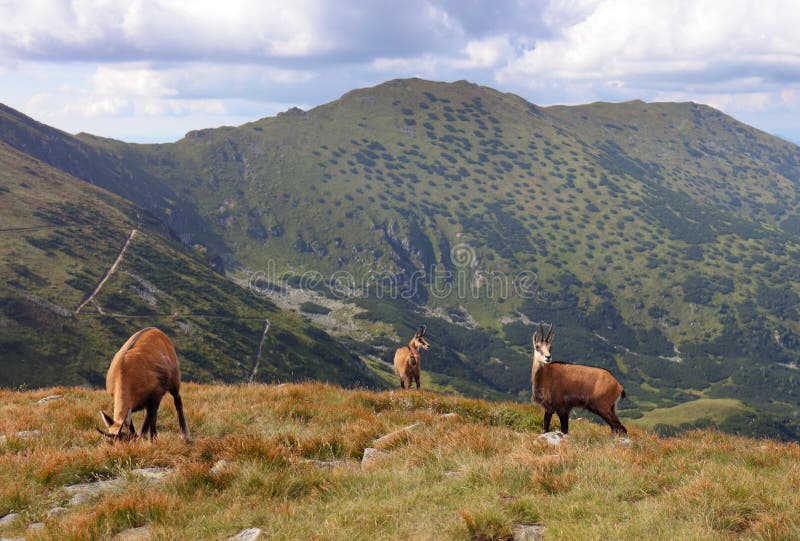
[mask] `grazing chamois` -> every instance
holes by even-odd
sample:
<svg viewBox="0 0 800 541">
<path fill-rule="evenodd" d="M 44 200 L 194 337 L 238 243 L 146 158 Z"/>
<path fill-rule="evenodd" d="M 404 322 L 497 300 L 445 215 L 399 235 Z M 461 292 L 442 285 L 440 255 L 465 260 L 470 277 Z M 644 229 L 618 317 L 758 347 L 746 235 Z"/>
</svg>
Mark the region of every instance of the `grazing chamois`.
<svg viewBox="0 0 800 541">
<path fill-rule="evenodd" d="M 585 409 L 603 418 L 610 426 L 613 433 L 628 434 L 615 412 L 617 400 L 626 396 L 623 387 L 609 371 L 601 368 L 557 362 L 552 362 L 551 345 L 553 334 L 552 324 L 546 336 L 542 325 L 533 335 L 532 402 L 545 409 L 543 427 L 545 432 L 549 432 L 551 419 L 554 412 L 558 415 L 563 433 L 567 435 L 570 412 L 576 407 Z"/>
<path fill-rule="evenodd" d="M 115 355 L 107 373 L 106 388 L 114 400 L 113 418 L 101 410 L 101 417 L 108 428 L 107 432 L 97 429 L 112 440 L 129 440 L 149 433 L 151 439 L 155 439 L 157 435 L 156 425 L 158 409 L 165 392 L 172 394 L 182 435 L 188 441 L 189 435 L 184 415 L 182 400 L 179 393 L 180 383 L 180 372 L 174 346 L 168 337 L 160 330 L 152 326 L 141 330 L 130 337 Z M 132 420 L 132 413 L 146 408 L 145 418 L 140 433 L 136 433 Z"/>
<path fill-rule="evenodd" d="M 408 345 L 397 349 L 394 358 L 394 366 L 396 374 L 399 376 L 401 388 L 411 388 L 412 378 L 416 383 L 417 390 L 420 388 L 420 348 L 428 350 L 430 346 L 424 337 L 427 329 L 424 324 L 418 330 Z"/>
</svg>

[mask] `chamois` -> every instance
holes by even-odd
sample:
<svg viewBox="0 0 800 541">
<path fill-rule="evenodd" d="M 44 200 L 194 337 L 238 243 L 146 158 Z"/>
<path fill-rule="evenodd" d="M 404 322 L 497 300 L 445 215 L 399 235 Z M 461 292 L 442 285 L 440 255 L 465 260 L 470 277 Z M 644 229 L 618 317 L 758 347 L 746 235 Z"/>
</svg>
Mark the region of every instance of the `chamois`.
<svg viewBox="0 0 800 541">
<path fill-rule="evenodd" d="M 168 391 L 173 397 L 181 431 L 184 439 L 188 440 L 189 434 L 184 415 L 182 400 L 179 393 L 180 383 L 180 372 L 174 346 L 168 337 L 160 330 L 151 326 L 141 330 L 132 335 L 115 355 L 108 370 L 106 381 L 106 389 L 114 400 L 113 418 L 101 410 L 100 415 L 108 429 L 108 433 L 98 428 L 101 433 L 114 440 L 129 440 L 149 433 L 151 439 L 155 439 L 157 435 L 156 425 L 158 409 L 163 395 Z M 132 413 L 146 408 L 145 418 L 139 435 L 135 431 L 132 419 Z"/>
<path fill-rule="evenodd" d="M 542 325 L 533 335 L 532 402 L 544 408 L 543 428 L 545 432 L 549 432 L 551 419 L 554 412 L 558 415 L 563 433 L 567 435 L 570 412 L 575 407 L 583 408 L 598 415 L 608 423 L 614 433 L 627 434 L 627 430 L 620 421 L 616 413 L 616 403 L 621 398 L 625 398 L 625 392 L 622 386 L 610 372 L 601 368 L 557 362 L 552 363 L 551 346 L 553 334 L 552 324 L 546 336 Z"/>
<path fill-rule="evenodd" d="M 412 378 L 416 383 L 417 390 L 420 388 L 420 348 L 428 350 L 430 346 L 424 337 L 427 329 L 424 324 L 418 330 L 408 345 L 397 349 L 394 358 L 394 366 L 396 374 L 399 376 L 401 389 L 411 388 Z"/>
</svg>

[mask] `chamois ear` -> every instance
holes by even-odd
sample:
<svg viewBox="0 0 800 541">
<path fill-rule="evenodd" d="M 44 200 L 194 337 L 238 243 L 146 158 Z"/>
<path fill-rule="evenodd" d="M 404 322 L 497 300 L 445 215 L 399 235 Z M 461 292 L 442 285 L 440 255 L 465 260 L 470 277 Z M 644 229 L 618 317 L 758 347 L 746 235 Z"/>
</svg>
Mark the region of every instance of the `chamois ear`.
<svg viewBox="0 0 800 541">
<path fill-rule="evenodd" d="M 107 428 L 112 426 L 114 422 L 114 419 L 107 415 L 104 411 L 100 410 L 100 415 L 102 420 L 106 426 Z"/>
</svg>

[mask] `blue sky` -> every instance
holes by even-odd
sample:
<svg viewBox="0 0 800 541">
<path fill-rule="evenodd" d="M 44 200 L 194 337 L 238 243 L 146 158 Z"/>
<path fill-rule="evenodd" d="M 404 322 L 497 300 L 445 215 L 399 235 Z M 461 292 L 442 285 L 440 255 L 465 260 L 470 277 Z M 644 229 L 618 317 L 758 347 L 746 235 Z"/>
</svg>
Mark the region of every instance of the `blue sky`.
<svg viewBox="0 0 800 541">
<path fill-rule="evenodd" d="M 293 0 L 289 2 L 261 0 L 0 0 L 0 101 L 43 122 L 72 133 L 83 131 L 133 142 L 174 142 L 191 129 L 240 124 L 298 106 L 305 109 L 334 100 L 352 88 L 371 86 L 393 78 L 414 76 L 443 81 L 466 80 L 517 94 L 538 105 L 586 103 L 596 101 L 692 101 L 708 104 L 763 130 L 800 143 L 800 2 L 793 0 L 514 0 Z"/>
</svg>

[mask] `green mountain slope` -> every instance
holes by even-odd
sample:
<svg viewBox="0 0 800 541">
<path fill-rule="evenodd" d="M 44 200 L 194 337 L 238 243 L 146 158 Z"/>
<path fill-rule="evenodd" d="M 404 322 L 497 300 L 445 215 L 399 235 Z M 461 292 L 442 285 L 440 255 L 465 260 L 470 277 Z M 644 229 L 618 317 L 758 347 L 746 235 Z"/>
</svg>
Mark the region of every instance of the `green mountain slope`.
<svg viewBox="0 0 800 541">
<path fill-rule="evenodd" d="M 360 360 L 319 329 L 266 300 L 253 296 L 209 268 L 204 262 L 157 234 L 158 222 L 153 216 L 140 216 L 134 205 L 101 189 L 95 188 L 0 142 L 0 255 L 0 386 L 90 383 L 103 386 L 110 359 L 127 337 L 140 327 L 155 325 L 167 331 L 177 346 L 185 379 L 202 381 L 261 381 L 321 379 L 344 384 L 377 385 L 378 381 Z M 84 303 L 112 265 L 133 229 L 137 230 L 114 273 L 105 282 L 92 303 Z M 261 345 L 266 319 L 272 324 Z"/>
<path fill-rule="evenodd" d="M 510 393 L 525 398 L 529 383 L 529 343 L 534 321 L 557 324 L 556 356 L 611 368 L 622 379 L 632 399 L 630 414 L 700 399 L 737 398 L 747 404 L 731 423 L 744 431 L 797 437 L 800 417 L 798 294 L 800 210 L 800 149 L 707 107 L 694 104 L 600 103 L 577 107 L 537 107 L 516 96 L 463 82 L 448 84 L 412 79 L 352 91 L 340 99 L 307 112 L 297 109 L 238 127 L 196 131 L 172 145 L 135 145 L 83 135 L 69 140 L 117 160 L 122 171 L 142 171 L 141 182 L 154 182 L 202 223 L 183 241 L 222 256 L 229 274 L 287 288 L 311 289 L 362 310 L 355 323 L 388 322 L 390 333 L 360 326 L 348 345 L 366 357 L 389 359 L 397 341 L 423 322 L 432 327 L 435 349 L 422 363 L 440 385 L 471 393 Z M 277 303 L 285 288 L 267 291 Z M 158 216 L 170 215 L 166 207 L 152 211 Z"/>
</svg>

